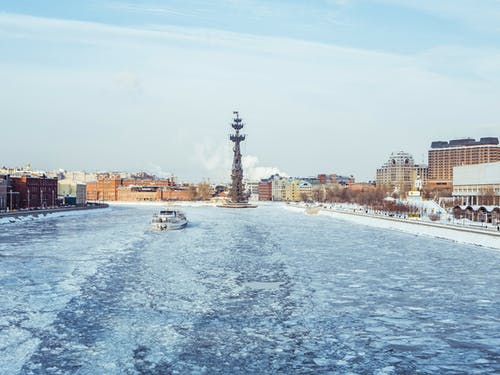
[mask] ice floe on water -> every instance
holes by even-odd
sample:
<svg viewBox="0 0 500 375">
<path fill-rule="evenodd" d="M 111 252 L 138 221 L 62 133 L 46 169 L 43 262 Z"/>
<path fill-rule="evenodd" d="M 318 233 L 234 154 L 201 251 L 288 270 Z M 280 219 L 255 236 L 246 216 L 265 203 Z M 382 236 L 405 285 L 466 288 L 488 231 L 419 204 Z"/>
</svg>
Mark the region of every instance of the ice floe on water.
<svg viewBox="0 0 500 375">
<path fill-rule="evenodd" d="M 224 210 L 200 206 L 184 206 L 185 211 L 192 225 L 181 231 L 160 233 L 150 229 L 151 206 L 123 205 L 72 215 L 3 226 L 0 232 L 0 369 L 7 374 L 85 374 L 284 373 L 441 373 L 445 372 L 488 373 L 498 371 L 500 324 L 498 320 L 500 252 L 487 248 L 461 244 L 445 240 L 376 228 L 321 215 L 311 216 L 265 204 L 254 210 Z"/>
<path fill-rule="evenodd" d="M 346 212 L 327 210 L 323 210 L 318 214 L 326 216 L 360 225 L 367 225 L 377 228 L 395 230 L 418 235 L 444 239 L 460 243 L 494 248 L 500 250 L 500 236 L 494 234 L 485 234 L 467 231 L 468 230 L 460 230 L 460 228 L 446 227 L 446 225 L 424 225 L 409 221 L 397 220 L 387 220 L 382 217 L 378 218 L 371 215 L 350 214 Z M 288 210 L 304 212 L 304 207 L 288 206 L 283 206 Z"/>
</svg>

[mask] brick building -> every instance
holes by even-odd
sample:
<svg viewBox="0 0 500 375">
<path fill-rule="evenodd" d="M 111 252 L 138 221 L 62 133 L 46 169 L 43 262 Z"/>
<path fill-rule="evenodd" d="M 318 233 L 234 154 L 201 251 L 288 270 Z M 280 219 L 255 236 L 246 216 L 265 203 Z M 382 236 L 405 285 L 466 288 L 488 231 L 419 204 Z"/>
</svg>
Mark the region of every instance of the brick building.
<svg viewBox="0 0 500 375">
<path fill-rule="evenodd" d="M 6 192 L 7 195 L 6 200 L 6 209 L 11 210 L 18 209 L 20 206 L 20 193 L 16 191 L 13 190 L 12 183 L 10 177 L 10 175 L 0 175 L 0 180 L 5 181 L 4 183 L 7 191 Z"/>
<path fill-rule="evenodd" d="M 58 190 L 58 183 L 57 178 L 37 177 L 29 175 L 24 175 L 22 176 L 11 176 L 10 179 L 12 192 L 19 192 L 19 208 L 35 208 L 57 206 Z"/>
<path fill-rule="evenodd" d="M 319 179 L 320 183 L 320 184 L 324 185 L 328 182 L 329 182 L 330 179 L 328 178 L 326 174 L 318 174 L 317 178 Z"/>
<path fill-rule="evenodd" d="M 117 190 L 121 185 L 122 179 L 118 176 L 112 176 L 110 177 L 99 178 L 97 181 L 89 182 L 87 183 L 86 192 L 86 196 L 88 201 L 117 201 Z"/>
<path fill-rule="evenodd" d="M 478 141 L 470 138 L 447 141 L 438 141 L 432 142 L 431 147 L 428 152 L 429 170 L 429 175 L 428 188 L 452 188 L 453 176 L 453 168 L 458 166 L 497 162 L 500 161 L 500 147 L 498 137 L 487 137 L 482 138 Z"/>
<path fill-rule="evenodd" d="M 167 200 L 186 201 L 195 199 L 197 192 L 195 186 L 174 186 L 174 182 L 173 178 L 169 179 L 123 179 L 118 176 L 112 176 L 108 177 L 101 177 L 96 181 L 87 183 L 87 201 L 158 201 Z"/>
<path fill-rule="evenodd" d="M 169 188 L 163 187 L 125 187 L 123 186 L 117 189 L 117 200 L 120 201 L 190 201 L 194 199 L 196 195 L 196 189 L 192 187 L 187 188 L 183 187 Z"/>
<path fill-rule="evenodd" d="M 123 179 L 122 181 L 122 185 L 125 186 L 131 186 L 154 187 L 173 187 L 175 186 L 175 182 L 173 177 L 172 177 L 168 179 L 145 179 L 133 178 Z"/>
<path fill-rule="evenodd" d="M 162 190 L 162 200 L 183 201 L 190 201 L 195 199 L 197 194 L 197 189 L 193 186 L 188 186 L 186 187 L 179 187 L 166 189 Z"/>
<path fill-rule="evenodd" d="M 348 187 L 349 190 L 359 192 L 364 192 L 376 190 L 376 186 L 374 183 L 364 182 L 359 182 L 351 184 Z"/>
<path fill-rule="evenodd" d="M 259 182 L 258 189 L 258 197 L 259 201 L 269 201 L 273 200 L 272 187 L 272 181 L 268 179 L 264 179 Z"/>
<path fill-rule="evenodd" d="M 162 192 L 160 188 L 156 187 L 130 187 L 120 186 L 117 190 L 117 201 L 158 201 L 162 200 Z"/>
</svg>

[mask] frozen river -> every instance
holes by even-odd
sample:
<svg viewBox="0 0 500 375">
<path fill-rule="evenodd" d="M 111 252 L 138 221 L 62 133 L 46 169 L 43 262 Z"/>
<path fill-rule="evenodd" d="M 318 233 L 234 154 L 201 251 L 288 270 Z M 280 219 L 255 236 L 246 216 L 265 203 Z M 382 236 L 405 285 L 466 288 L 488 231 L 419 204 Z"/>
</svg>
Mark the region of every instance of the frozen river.
<svg viewBox="0 0 500 375">
<path fill-rule="evenodd" d="M 234 210 L 205 207 L 184 207 L 191 224 L 184 232 L 153 232 L 148 224 L 155 207 L 124 206 L 0 226 L 0 374 L 172 374 L 355 373 L 491 373 L 500 371 L 500 251 L 353 224 L 323 216 L 309 216 L 280 207 L 262 206 L 256 209 Z"/>
</svg>

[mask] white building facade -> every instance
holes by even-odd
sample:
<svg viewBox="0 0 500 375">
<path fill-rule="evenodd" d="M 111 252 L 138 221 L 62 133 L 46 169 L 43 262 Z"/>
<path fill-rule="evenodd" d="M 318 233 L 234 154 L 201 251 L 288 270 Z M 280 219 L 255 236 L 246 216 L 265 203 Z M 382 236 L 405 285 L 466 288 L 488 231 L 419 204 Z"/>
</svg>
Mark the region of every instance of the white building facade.
<svg viewBox="0 0 500 375">
<path fill-rule="evenodd" d="M 245 188 L 245 190 L 249 196 L 249 199 L 252 200 L 258 200 L 258 191 L 259 181 L 246 181 L 244 182 Z"/>
<path fill-rule="evenodd" d="M 80 183 L 64 179 L 66 180 L 58 180 L 58 196 L 62 198 L 67 197 L 76 197 L 76 205 L 84 205 L 86 202 L 86 184 Z"/>
<path fill-rule="evenodd" d="M 488 163 L 460 166 L 453 168 L 453 191 L 452 195 L 460 199 L 462 205 L 469 205 L 500 206 L 500 161 L 493 163 Z"/>
</svg>

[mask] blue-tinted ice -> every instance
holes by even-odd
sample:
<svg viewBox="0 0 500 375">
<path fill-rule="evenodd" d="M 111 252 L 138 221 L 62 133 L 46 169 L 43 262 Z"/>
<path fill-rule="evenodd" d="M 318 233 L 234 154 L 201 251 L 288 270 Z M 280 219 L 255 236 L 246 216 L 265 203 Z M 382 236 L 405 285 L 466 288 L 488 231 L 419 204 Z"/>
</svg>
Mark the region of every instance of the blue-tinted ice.
<svg viewBox="0 0 500 375">
<path fill-rule="evenodd" d="M 225 373 L 229 374 L 296 373 L 492 373 L 500 370 L 500 255 L 498 251 L 356 225 L 320 216 L 308 216 L 277 207 L 263 206 L 250 210 L 233 210 L 208 207 L 184 207 L 191 224 L 185 231 L 157 232 L 148 229 L 153 207 L 120 207 L 11 224 L 0 225 L 0 374 L 7 374 L 146 374 Z"/>
</svg>

